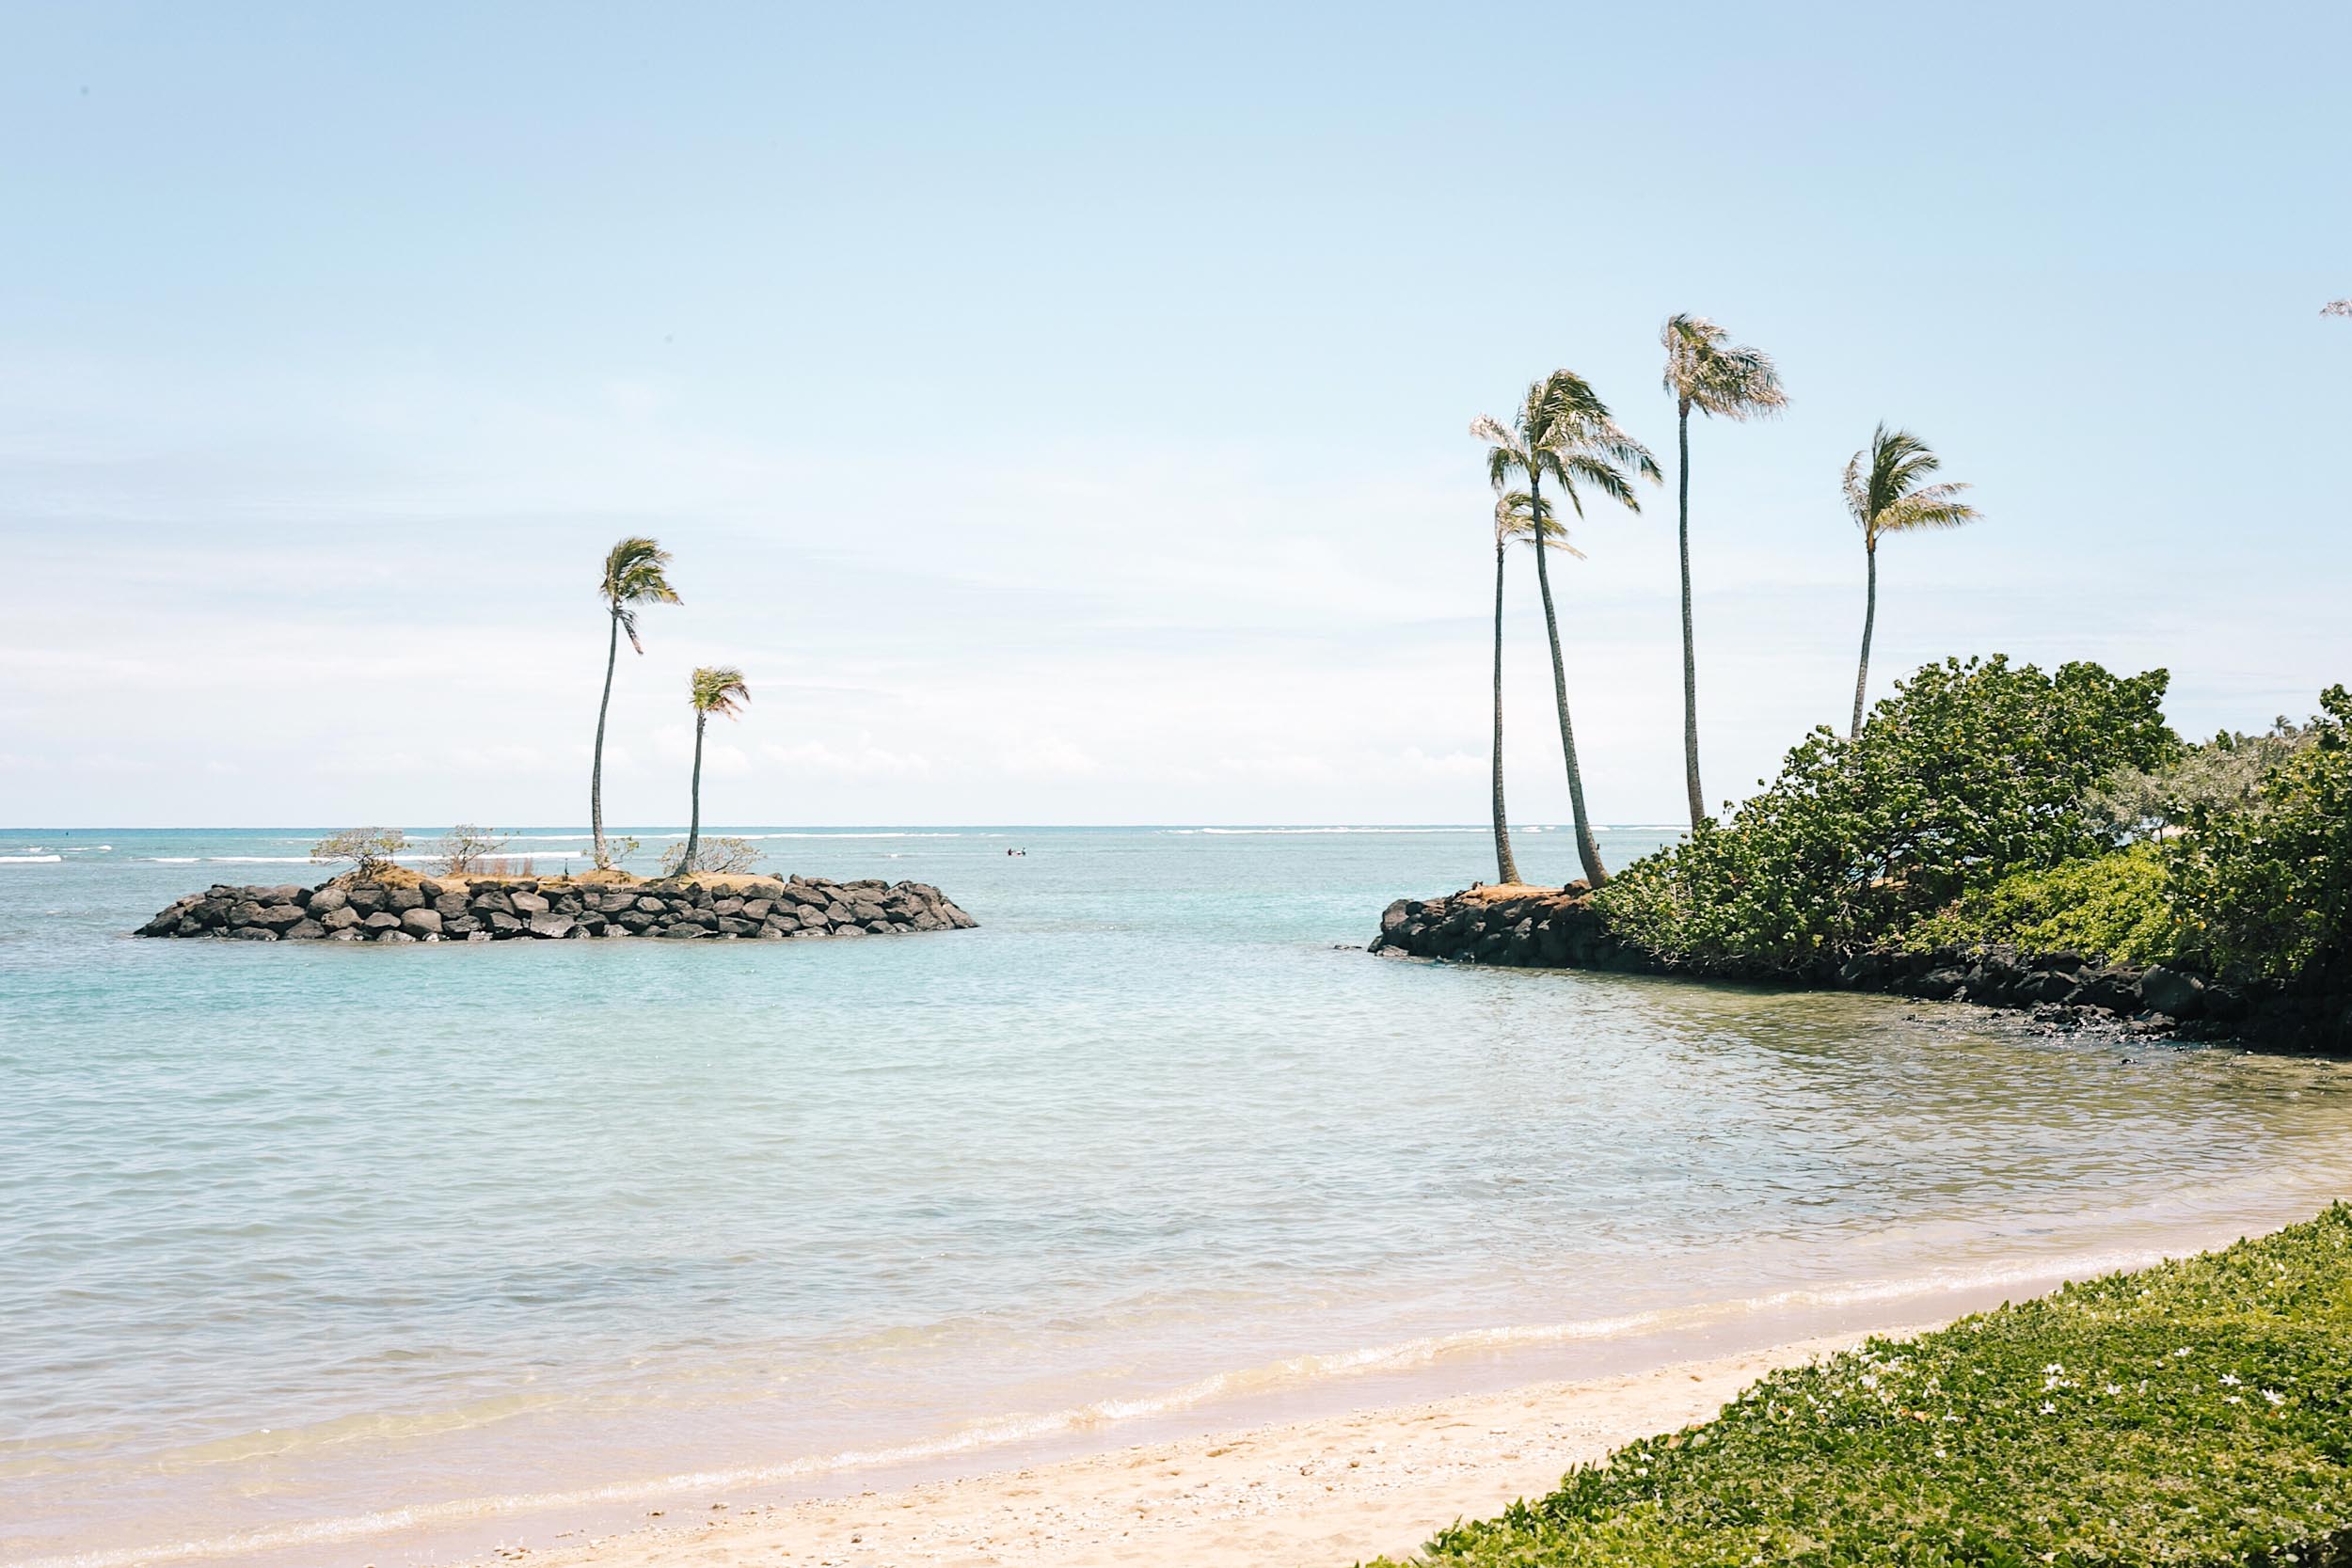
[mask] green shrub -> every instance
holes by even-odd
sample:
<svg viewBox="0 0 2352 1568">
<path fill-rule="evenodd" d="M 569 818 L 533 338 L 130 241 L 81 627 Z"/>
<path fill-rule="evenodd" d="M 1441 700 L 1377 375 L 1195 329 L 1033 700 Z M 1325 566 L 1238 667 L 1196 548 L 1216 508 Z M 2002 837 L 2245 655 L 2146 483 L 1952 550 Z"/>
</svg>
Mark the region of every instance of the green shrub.
<svg viewBox="0 0 2352 1568">
<path fill-rule="evenodd" d="M 1664 957 L 1705 965 L 1730 961 L 1788 966 L 1892 939 L 1924 915 L 2018 870 L 2043 869 L 2106 851 L 2114 845 L 2084 807 L 2091 788 L 2122 768 L 2159 768 L 2181 752 L 2160 711 L 2166 671 L 2121 678 L 2091 663 L 2066 664 L 2053 675 L 1997 657 L 1924 666 L 1879 705 L 1854 741 L 1818 729 L 1789 753 L 1779 778 L 1739 807 L 1725 826 L 1704 825 L 1687 843 L 1634 863 L 1596 895 L 1614 932 Z"/>
<path fill-rule="evenodd" d="M 2267 733 L 2221 732 L 2210 742 L 2192 747 L 2168 765 L 2153 769 L 2127 767 L 2119 769 L 2091 792 L 2086 806 L 2094 821 L 2118 841 L 2159 837 L 2187 825 L 2201 814 L 2228 813 L 2254 808 L 2270 773 L 2303 747 L 2316 742 L 2317 731 L 2314 726 L 2298 726 L 2281 716 Z"/>
<path fill-rule="evenodd" d="M 2014 873 L 1987 889 L 1970 894 L 1913 927 L 1903 944 L 1914 949 L 2009 943 L 2027 953 L 2077 952 L 2096 961 L 2145 965 L 2173 958 L 2177 948 L 2177 921 L 2169 900 L 2163 860 L 2154 845 L 2142 843 L 2098 858 L 2074 862 L 2047 870 Z"/>
<path fill-rule="evenodd" d="M 2208 966 L 2241 975 L 2292 981 L 2346 977 L 2348 945 L 2352 945 L 2352 695 L 2338 685 L 2321 694 L 2323 713 L 2311 726 L 2311 740 L 2270 768 L 2250 809 L 2223 810 L 2208 805 L 2197 809 L 2185 834 L 2167 847 L 2173 903 L 2187 942 Z"/>
<path fill-rule="evenodd" d="M 2339 1203 L 2312 1222 L 2216 1253 L 2091 1282 L 1971 1318 L 1907 1343 L 1875 1340 L 1820 1365 L 1768 1375 L 1701 1427 L 1641 1441 L 1567 1476 L 1558 1493 L 1438 1535 L 1425 1560 L 1471 1568 L 1742 1568 L 1755 1563 L 1827 1565 L 2263 1564 L 2341 1562 L 2352 1544 L 2352 1209 Z"/>
</svg>

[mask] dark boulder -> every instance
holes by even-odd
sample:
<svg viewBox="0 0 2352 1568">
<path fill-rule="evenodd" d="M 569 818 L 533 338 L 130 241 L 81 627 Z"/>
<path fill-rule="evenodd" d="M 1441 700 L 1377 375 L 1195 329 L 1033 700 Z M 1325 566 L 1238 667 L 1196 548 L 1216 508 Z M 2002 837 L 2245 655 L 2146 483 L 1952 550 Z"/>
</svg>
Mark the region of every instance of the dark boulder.
<svg viewBox="0 0 2352 1568">
<path fill-rule="evenodd" d="M 2139 989 L 2141 997 L 2148 1008 L 2176 1019 L 2190 1020 L 2203 1016 L 2206 983 L 2199 976 L 2161 965 L 2151 967 L 2142 976 Z"/>
</svg>

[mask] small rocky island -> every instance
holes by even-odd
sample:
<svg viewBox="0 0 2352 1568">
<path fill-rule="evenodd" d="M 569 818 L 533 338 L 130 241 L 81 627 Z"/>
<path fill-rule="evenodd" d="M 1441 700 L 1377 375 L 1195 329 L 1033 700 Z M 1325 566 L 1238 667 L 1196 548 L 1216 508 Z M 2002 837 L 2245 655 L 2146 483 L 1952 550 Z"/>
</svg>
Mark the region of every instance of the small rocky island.
<svg viewBox="0 0 2352 1568">
<path fill-rule="evenodd" d="M 618 873 L 589 873 L 580 879 L 465 876 L 429 878 L 396 870 L 371 879 L 337 878 L 316 887 L 217 885 L 177 901 L 135 932 L 142 937 L 389 942 L 650 937 L 680 940 L 851 938 L 975 927 L 977 923 L 932 886 L 921 883 L 728 875 L 641 881 Z"/>
</svg>

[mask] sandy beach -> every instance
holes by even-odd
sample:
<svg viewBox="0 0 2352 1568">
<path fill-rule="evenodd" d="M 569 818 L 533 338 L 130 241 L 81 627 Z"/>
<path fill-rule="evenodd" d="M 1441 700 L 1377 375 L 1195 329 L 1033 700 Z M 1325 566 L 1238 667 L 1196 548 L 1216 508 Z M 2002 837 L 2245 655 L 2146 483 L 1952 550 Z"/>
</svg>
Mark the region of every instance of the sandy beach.
<svg viewBox="0 0 2352 1568">
<path fill-rule="evenodd" d="M 788 1562 L 828 1568 L 1086 1568 L 1184 1562 L 1198 1568 L 1337 1568 L 1367 1557 L 1410 1554 L 1437 1528 L 1553 1489 L 1564 1471 L 1640 1436 L 1708 1419 L 1738 1390 L 1767 1371 L 1850 1347 L 1864 1335 L 1847 1334 L 1594 1381 L 1536 1384 L 1507 1391 L 1136 1447 L 1046 1465 L 840 1498 L 769 1506 L 746 1499 L 666 1513 L 642 1528 L 537 1550 L 507 1549 L 473 1560 L 604 1568 L 720 1568 Z M 1915 1324 L 1874 1332 L 1910 1335 L 1931 1325 Z"/>
</svg>

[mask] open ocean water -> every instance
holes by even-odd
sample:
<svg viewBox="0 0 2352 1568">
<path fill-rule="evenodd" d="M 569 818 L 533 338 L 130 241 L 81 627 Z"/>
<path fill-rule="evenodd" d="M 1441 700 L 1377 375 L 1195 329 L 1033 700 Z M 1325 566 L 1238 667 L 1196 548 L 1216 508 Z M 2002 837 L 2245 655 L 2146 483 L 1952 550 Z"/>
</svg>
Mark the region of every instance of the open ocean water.
<svg viewBox="0 0 2352 1568">
<path fill-rule="evenodd" d="M 1924 1320 L 2309 1215 L 2352 1175 L 2352 1077 L 2342 1065 L 2037 1030 L 2020 1017 L 1885 999 L 1397 963 L 1360 951 L 1391 896 L 1443 893 L 1492 873 L 1484 829 L 752 829 L 778 870 L 934 881 L 982 923 L 979 930 L 855 942 L 584 942 L 379 947 L 135 941 L 123 934 L 178 895 L 218 881 L 317 881 L 303 832 L 0 832 L 0 1564 L 390 1564 L 428 1561 L 579 1523 L 626 1524 L 672 1500 L 846 1490 L 1168 1434 L 1732 1350 L 1820 1331 Z M 1573 874 L 1566 833 L 1520 837 L 1531 877 Z M 584 838 L 516 834 L 546 873 Z M 1667 840 L 1665 831 L 1604 833 L 1613 862 Z"/>
</svg>

